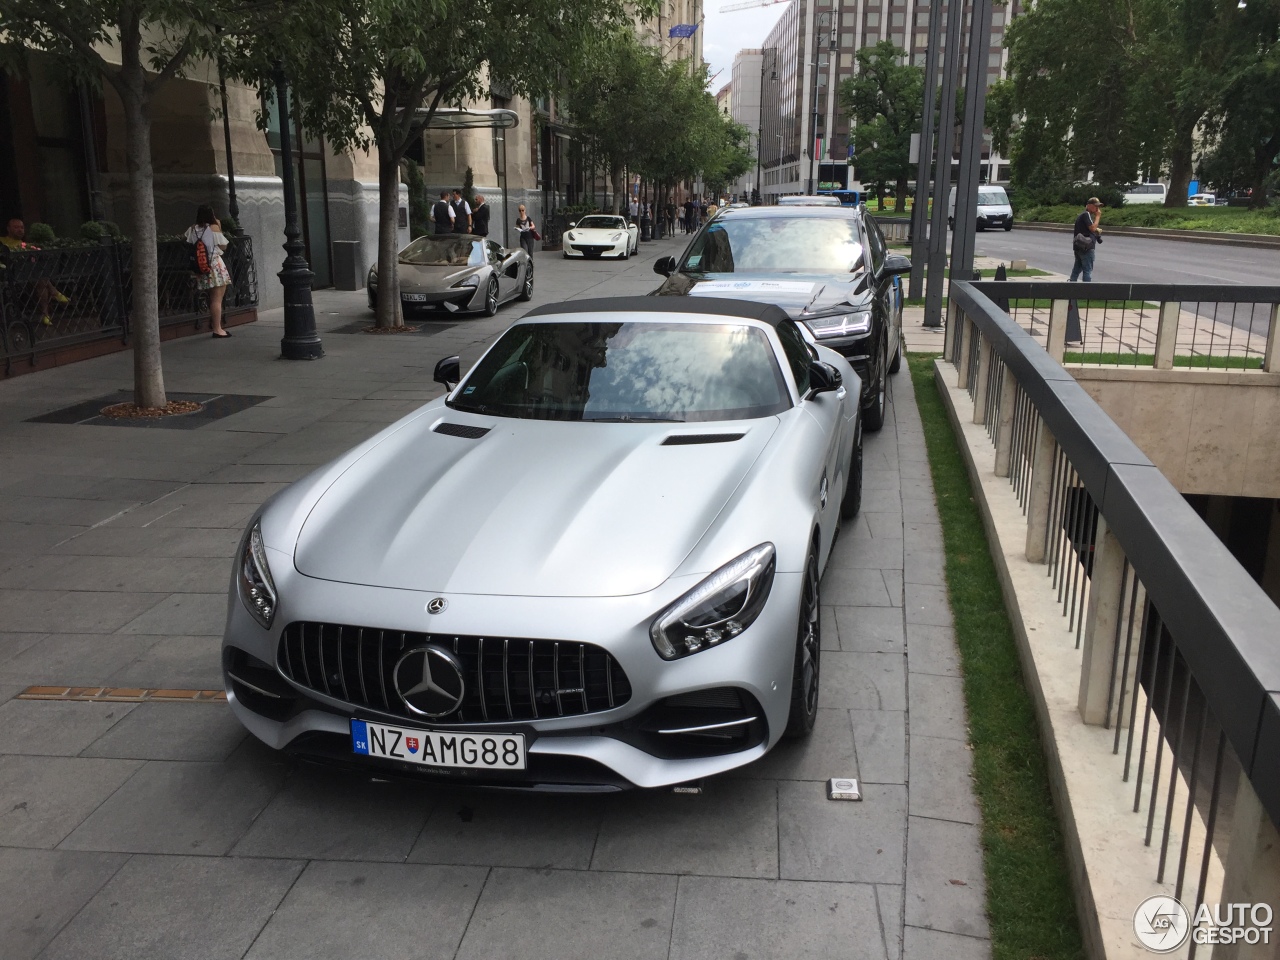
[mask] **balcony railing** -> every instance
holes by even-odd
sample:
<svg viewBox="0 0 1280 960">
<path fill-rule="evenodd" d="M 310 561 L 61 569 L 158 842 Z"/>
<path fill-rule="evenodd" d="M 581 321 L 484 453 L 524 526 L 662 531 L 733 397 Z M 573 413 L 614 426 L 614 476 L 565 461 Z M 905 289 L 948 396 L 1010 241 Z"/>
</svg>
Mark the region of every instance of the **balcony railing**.
<svg viewBox="0 0 1280 960">
<path fill-rule="evenodd" d="M 0 358 L 7 362 L 70 345 L 105 340 L 128 340 L 132 298 L 131 245 L 125 242 L 14 251 L 0 247 Z M 206 294 L 197 290 L 188 264 L 187 245 L 179 240 L 159 242 L 159 306 L 161 326 L 208 318 Z M 223 258 L 233 278 L 224 300 L 224 312 L 229 316 L 257 307 L 257 283 L 251 237 L 233 236 Z"/>
<path fill-rule="evenodd" d="M 1129 792 L 1105 818 L 1108 831 L 1126 831 L 1152 850 L 1147 881 L 1183 901 L 1193 915 L 1208 895 L 1222 902 L 1243 901 L 1280 875 L 1280 846 L 1266 846 L 1280 822 L 1280 611 L 1175 488 L 1060 364 L 1068 310 L 1061 283 L 956 283 L 951 285 L 945 362 L 958 419 L 984 427 L 966 432 L 974 466 L 990 500 L 991 524 L 1015 531 L 1016 549 L 1001 535 L 1006 568 L 1025 567 L 1030 601 L 1061 610 L 1061 627 L 1047 652 L 1044 633 L 1027 634 L 1023 655 L 1079 674 L 1055 681 L 1078 696 L 1075 723 L 1110 735 L 1084 738 L 1093 752 L 1076 776 L 1119 779 Z M 1128 287 L 1075 284 L 1068 293 L 1104 300 L 1150 301 L 1152 353 L 1165 368 L 1175 356 L 1182 324 L 1249 315 L 1266 317 L 1270 326 L 1244 328 L 1263 343 L 1238 354 L 1218 350 L 1194 356 L 1245 356 L 1276 370 L 1276 309 L 1280 288 Z M 1127 307 L 1128 326 L 1103 307 L 1082 321 L 1121 345 L 1130 343 L 1148 308 Z M 994 291 L 1009 299 L 1009 313 L 990 299 Z M 1194 957 L 1199 946 L 1193 939 L 1180 955 Z M 1045 306 L 1019 307 L 1020 300 L 1046 301 Z"/>
</svg>

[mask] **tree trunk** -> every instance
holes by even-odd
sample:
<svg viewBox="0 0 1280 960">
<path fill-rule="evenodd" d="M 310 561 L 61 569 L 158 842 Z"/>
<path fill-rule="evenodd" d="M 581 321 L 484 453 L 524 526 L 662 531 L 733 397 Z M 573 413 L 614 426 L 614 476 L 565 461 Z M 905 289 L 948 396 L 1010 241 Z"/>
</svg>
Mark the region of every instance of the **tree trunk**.
<svg viewBox="0 0 1280 960">
<path fill-rule="evenodd" d="M 1188 202 L 1189 188 L 1192 173 L 1193 159 L 1193 137 L 1194 123 L 1189 125 L 1179 122 L 1176 126 L 1170 165 L 1170 181 L 1164 207 L 1186 207 Z"/>
<path fill-rule="evenodd" d="M 1260 210 L 1265 209 L 1269 203 L 1266 193 L 1266 181 L 1275 162 L 1276 157 L 1280 150 L 1280 135 L 1276 135 L 1255 148 L 1254 153 L 1255 162 L 1253 171 L 1249 209 Z"/>
<path fill-rule="evenodd" d="M 895 212 L 900 216 L 906 211 L 907 189 L 907 176 L 904 174 L 899 176 L 896 184 L 895 197 Z"/>
<path fill-rule="evenodd" d="M 154 193 L 154 180 L 150 140 L 150 105 L 139 46 L 125 42 L 122 46 L 122 60 L 118 88 L 125 117 L 126 165 L 133 219 L 131 256 L 132 314 L 130 326 L 133 341 L 135 402 L 139 407 L 162 408 L 167 402 L 163 377 L 159 327 L 158 292 L 158 256 Z"/>
<path fill-rule="evenodd" d="M 611 208 L 611 213 L 617 215 L 620 211 L 620 200 L 622 196 L 623 186 L 623 168 L 621 164 L 611 163 L 610 170 L 610 180 L 613 193 Z"/>
<path fill-rule="evenodd" d="M 378 267 L 378 293 L 376 324 L 378 328 L 402 327 L 404 322 L 398 280 L 398 209 L 399 165 L 393 154 L 380 143 L 378 147 L 379 184 Z"/>
</svg>

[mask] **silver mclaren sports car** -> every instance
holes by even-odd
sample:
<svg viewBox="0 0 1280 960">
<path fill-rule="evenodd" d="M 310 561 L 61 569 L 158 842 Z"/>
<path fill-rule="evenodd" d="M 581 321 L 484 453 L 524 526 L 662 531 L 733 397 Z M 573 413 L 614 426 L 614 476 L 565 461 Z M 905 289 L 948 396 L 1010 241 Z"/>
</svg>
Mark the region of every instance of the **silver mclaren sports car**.
<svg viewBox="0 0 1280 960">
<path fill-rule="evenodd" d="M 663 787 L 703 778 L 755 761 L 783 738 L 808 735 L 817 715 L 820 663 L 819 581 L 840 524 L 859 510 L 862 484 L 861 384 L 845 358 L 820 345 L 778 306 L 738 300 L 635 297 L 572 302 L 536 308 L 508 329 L 464 375 L 455 356 L 440 360 L 435 375 L 449 391 L 274 496 L 255 513 L 243 538 L 232 573 L 223 651 L 226 694 L 238 719 L 269 746 L 380 776 L 419 777 L 524 789 L 590 790 Z"/>
<path fill-rule="evenodd" d="M 515 299 L 526 301 L 532 299 L 534 286 L 534 267 L 532 258 L 521 248 L 506 249 L 493 240 L 467 234 L 446 234 L 418 237 L 399 252 L 397 271 L 403 310 L 408 313 L 435 308 L 455 312 L 481 312 L 493 317 L 502 303 Z M 377 265 L 370 269 L 366 283 L 369 309 L 376 309 L 378 285 Z"/>
</svg>

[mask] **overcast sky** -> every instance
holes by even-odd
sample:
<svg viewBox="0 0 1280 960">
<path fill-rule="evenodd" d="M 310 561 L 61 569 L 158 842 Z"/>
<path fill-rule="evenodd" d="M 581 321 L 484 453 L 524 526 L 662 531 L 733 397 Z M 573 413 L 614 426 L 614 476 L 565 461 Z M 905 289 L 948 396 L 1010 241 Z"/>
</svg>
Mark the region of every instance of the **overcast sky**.
<svg viewBox="0 0 1280 960">
<path fill-rule="evenodd" d="M 704 0 L 703 47 L 704 57 L 710 66 L 710 75 L 721 71 L 708 85 L 713 94 L 731 80 L 733 59 L 740 49 L 761 47 L 768 34 L 787 8 L 787 2 L 774 2 L 766 6 L 721 14 L 720 9 L 736 0 Z"/>
</svg>

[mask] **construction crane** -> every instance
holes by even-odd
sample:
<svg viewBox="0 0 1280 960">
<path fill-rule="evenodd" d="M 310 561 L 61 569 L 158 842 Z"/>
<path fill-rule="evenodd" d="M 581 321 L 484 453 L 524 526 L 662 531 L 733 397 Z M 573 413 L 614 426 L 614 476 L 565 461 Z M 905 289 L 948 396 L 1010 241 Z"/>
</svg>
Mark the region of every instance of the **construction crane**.
<svg viewBox="0 0 1280 960">
<path fill-rule="evenodd" d="M 719 12 L 722 14 L 748 9 L 767 6 L 783 2 L 788 2 L 788 0 L 743 0 L 743 2 L 734 3 L 721 7 Z"/>
</svg>

